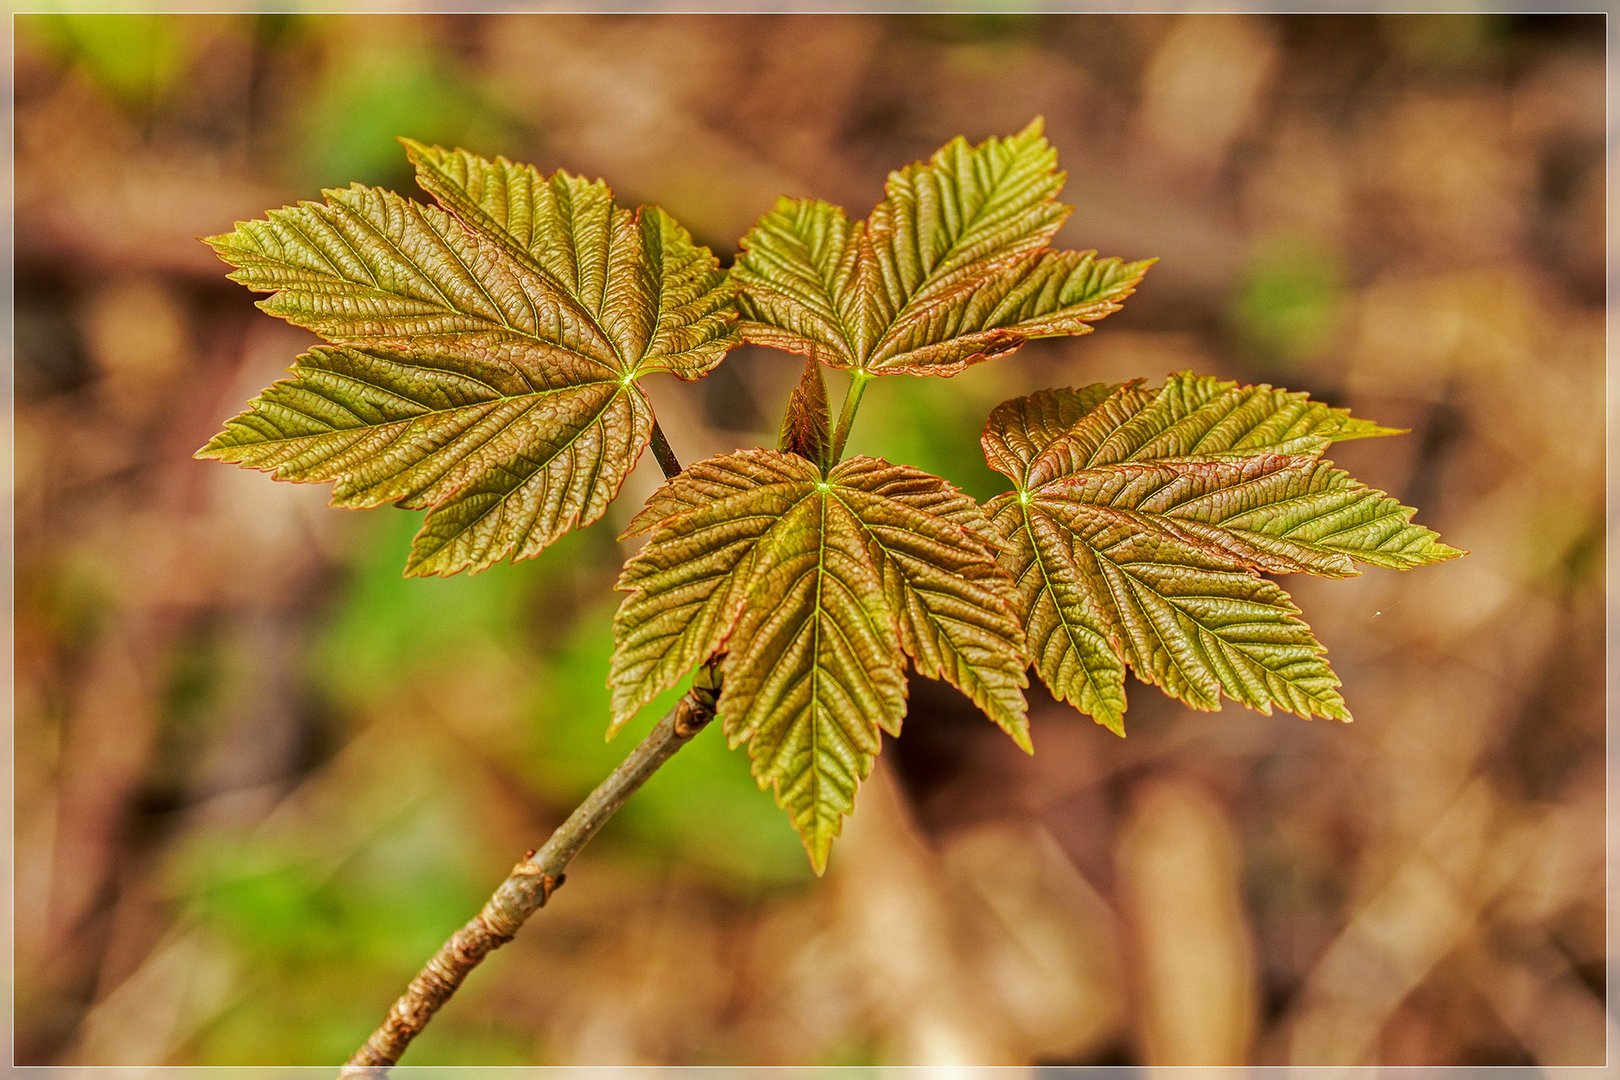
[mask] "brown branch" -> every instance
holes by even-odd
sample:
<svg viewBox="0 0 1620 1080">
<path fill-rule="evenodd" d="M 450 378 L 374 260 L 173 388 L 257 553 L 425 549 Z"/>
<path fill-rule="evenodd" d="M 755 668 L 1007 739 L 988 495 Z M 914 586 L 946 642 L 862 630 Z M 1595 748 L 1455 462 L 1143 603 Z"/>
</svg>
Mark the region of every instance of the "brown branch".
<svg viewBox="0 0 1620 1080">
<path fill-rule="evenodd" d="M 382 1076 L 489 953 L 512 940 L 520 927 L 563 885 L 566 866 L 636 790 L 678 750 L 713 719 L 719 684 L 712 666 L 703 667 L 693 686 L 655 728 L 552 834 L 543 847 L 520 862 L 473 919 L 457 930 L 426 964 L 395 1003 L 382 1023 L 342 1070 L 343 1077 Z"/>
<path fill-rule="evenodd" d="M 682 471 L 682 467 L 659 424 L 654 420 L 651 435 L 651 447 L 660 467 L 667 479 L 672 479 Z"/>
</svg>

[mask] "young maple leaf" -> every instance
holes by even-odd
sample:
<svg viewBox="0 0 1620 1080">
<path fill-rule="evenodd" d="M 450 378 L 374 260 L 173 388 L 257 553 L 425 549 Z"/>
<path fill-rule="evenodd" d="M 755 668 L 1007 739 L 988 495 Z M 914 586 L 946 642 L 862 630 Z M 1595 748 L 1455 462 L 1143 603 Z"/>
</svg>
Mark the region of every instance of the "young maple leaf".
<svg viewBox="0 0 1620 1080">
<path fill-rule="evenodd" d="M 314 349 L 296 361 L 290 379 L 269 387 L 197 454 L 271 472 L 278 480 L 334 482 L 333 504 L 358 508 L 388 502 L 429 512 L 411 551 L 406 573 L 420 575 L 482 570 L 503 557 L 530 558 L 567 531 L 599 518 L 650 440 L 654 414 L 636 380 L 659 370 L 690 381 L 706 374 L 737 341 L 733 292 L 713 255 L 659 208 L 622 209 L 603 182 L 404 141 L 421 185 L 444 209 L 421 205 L 392 192 L 358 185 L 325 192 L 325 201 L 281 209 L 207 241 L 248 288 L 273 294 L 258 306 L 322 336 L 335 347 Z"/>
<path fill-rule="evenodd" d="M 1123 735 L 1125 667 L 1196 709 L 1216 710 L 1223 695 L 1269 715 L 1273 705 L 1304 717 L 1351 719 L 1322 648 L 1283 589 L 1259 572 L 1353 576 L 1356 562 L 1402 570 L 1462 555 L 1410 520 L 1415 512 L 1321 459 L 1332 441 L 1396 433 L 1287 391 L 1182 374 L 1155 391 L 1136 383 L 1044 392 L 1007 402 L 994 410 L 981 441 L 991 467 L 1013 479 L 1017 491 L 994 498 L 985 508 L 1005 542 L 999 558 L 1018 583 L 1018 605 L 1037 672 L 1055 695 Z"/>
<path fill-rule="evenodd" d="M 749 451 L 701 462 L 654 495 L 632 529 L 653 534 L 624 572 L 612 672 L 615 727 L 700 662 L 724 656 L 718 714 L 733 744 L 746 741 L 761 785 L 771 785 L 799 829 L 818 873 L 880 745 L 880 732 L 897 733 L 904 706 L 904 656 L 923 674 L 952 682 L 1027 749 L 1025 656 L 1010 580 L 995 564 L 996 531 L 976 505 L 940 478 L 865 457 L 838 463 L 866 382 L 879 374 L 954 375 L 967 365 L 1011 352 L 1030 338 L 1083 334 L 1130 295 L 1150 264 L 1049 250 L 1049 242 L 1070 211 L 1055 200 L 1064 180 L 1038 119 L 1020 134 L 971 146 L 958 137 L 929 159 L 890 174 L 884 199 L 865 222 L 851 223 L 842 209 L 816 200 L 782 200 L 744 239 L 733 270 L 744 339 L 809 356 L 788 406 L 776 451 Z M 819 365 L 850 370 L 855 378 L 834 429 Z"/>
<path fill-rule="evenodd" d="M 617 587 L 628 593 L 617 614 L 611 676 L 615 729 L 698 664 L 725 653 L 717 712 L 732 746 L 746 741 L 756 778 L 791 815 L 818 874 L 880 746 L 881 731 L 897 736 L 906 705 L 905 656 L 921 674 L 953 683 L 1027 751 L 1024 640 L 1011 606 L 1011 584 L 986 542 L 992 528 L 975 502 L 936 476 L 868 457 L 853 457 L 826 471 L 798 454 L 758 449 L 699 461 L 655 493 L 626 534 L 652 533 L 644 548 L 628 563 Z"/>
<path fill-rule="evenodd" d="M 779 436 L 779 449 L 797 454 L 824 468 L 831 466 L 832 434 L 829 404 L 820 366 L 813 358 L 807 358 L 799 381 L 791 392 Z"/>
<path fill-rule="evenodd" d="M 968 365 L 1011 353 L 1029 339 L 1086 333 L 1131 294 L 1152 262 L 1096 258 L 1095 252 L 1051 251 L 1048 244 L 1071 210 L 1055 200 L 1065 181 L 1038 118 L 1017 135 L 972 146 L 958 137 L 929 159 L 889 174 L 885 196 L 865 222 L 851 222 L 842 208 L 813 199 L 783 199 L 745 236 L 732 275 L 738 286 L 746 341 L 813 356 L 831 367 L 867 374 L 955 375 Z"/>
</svg>

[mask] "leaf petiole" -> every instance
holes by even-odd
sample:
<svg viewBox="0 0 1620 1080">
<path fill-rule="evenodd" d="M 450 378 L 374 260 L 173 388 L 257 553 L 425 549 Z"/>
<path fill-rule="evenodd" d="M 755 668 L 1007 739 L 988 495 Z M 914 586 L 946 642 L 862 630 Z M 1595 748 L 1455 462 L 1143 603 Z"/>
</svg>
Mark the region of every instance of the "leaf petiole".
<svg viewBox="0 0 1620 1080">
<path fill-rule="evenodd" d="M 652 426 L 651 437 L 651 449 L 666 479 L 671 480 L 682 471 L 682 466 L 655 418 Z"/>
<path fill-rule="evenodd" d="M 832 442 L 831 463 L 835 464 L 842 459 L 843 451 L 862 397 L 867 384 L 875 377 L 865 370 L 857 369 L 852 372 L 852 380 L 843 403 Z"/>
</svg>

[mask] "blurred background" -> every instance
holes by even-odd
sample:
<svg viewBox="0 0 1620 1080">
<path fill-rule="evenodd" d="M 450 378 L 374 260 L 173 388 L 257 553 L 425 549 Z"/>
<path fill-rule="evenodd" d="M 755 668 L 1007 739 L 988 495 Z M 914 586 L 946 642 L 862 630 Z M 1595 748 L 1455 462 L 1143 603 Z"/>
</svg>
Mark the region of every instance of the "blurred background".
<svg viewBox="0 0 1620 1080">
<path fill-rule="evenodd" d="M 1033 690 L 1033 760 L 940 683 L 916 682 L 904 740 L 889 745 L 823 881 L 814 880 L 788 823 L 716 734 L 680 753 L 577 862 L 556 902 L 477 974 L 410 1052 L 411 1063 L 1595 1064 L 1604 1046 L 1604 30 L 1601 16 L 314 17 L 37 15 L 16 17 L 16 1052 L 20 1063 L 320 1064 L 346 1057 L 425 957 L 632 744 L 603 742 L 617 532 L 657 480 L 649 455 L 606 520 L 533 561 L 449 581 L 401 577 L 417 513 L 327 509 L 325 487 L 287 485 L 189 455 L 314 339 L 259 312 L 196 238 L 350 180 L 413 189 L 396 134 L 609 178 L 625 202 L 660 202 L 722 255 L 778 194 L 824 196 L 865 214 L 886 173 L 954 136 L 1010 133 L 1042 113 L 1069 177 L 1064 245 L 1162 260 L 1124 311 L 1081 340 L 1039 343 L 952 380 L 884 380 L 869 393 L 852 445 L 940 472 L 982 498 L 998 490 L 976 437 L 994 403 L 1037 388 L 1194 370 L 1297 388 L 1412 434 L 1339 447 L 1335 460 L 1407 502 L 1470 558 L 1409 574 L 1288 583 L 1344 677 L 1355 725 L 1187 711 L 1136 683 L 1123 742 Z M 771 440 L 798 359 L 745 348 L 699 385 L 649 385 L 684 460 Z"/>
</svg>

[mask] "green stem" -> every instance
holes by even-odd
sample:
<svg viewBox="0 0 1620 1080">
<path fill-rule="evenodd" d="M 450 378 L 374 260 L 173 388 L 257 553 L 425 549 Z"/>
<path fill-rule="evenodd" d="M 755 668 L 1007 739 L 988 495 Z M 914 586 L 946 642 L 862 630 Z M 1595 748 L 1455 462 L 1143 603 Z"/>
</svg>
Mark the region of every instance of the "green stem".
<svg viewBox="0 0 1620 1080">
<path fill-rule="evenodd" d="M 833 440 L 831 458 L 833 463 L 837 463 L 841 458 L 856 414 L 867 384 L 875 377 L 869 373 L 858 369 L 852 373 L 852 380 L 843 403 Z"/>
</svg>

